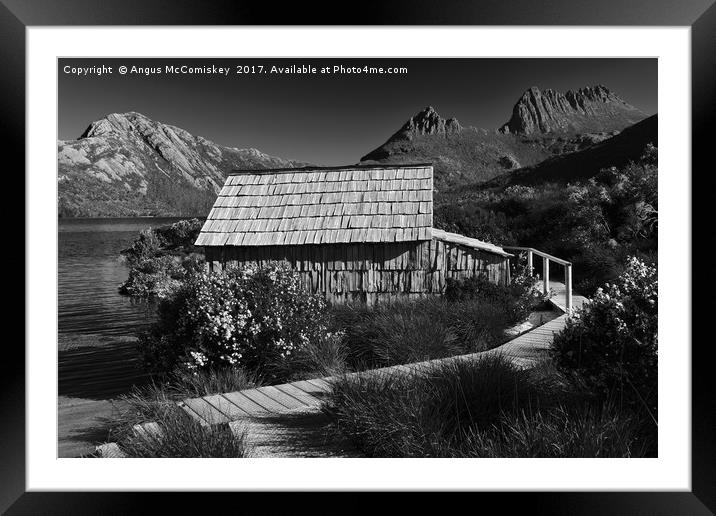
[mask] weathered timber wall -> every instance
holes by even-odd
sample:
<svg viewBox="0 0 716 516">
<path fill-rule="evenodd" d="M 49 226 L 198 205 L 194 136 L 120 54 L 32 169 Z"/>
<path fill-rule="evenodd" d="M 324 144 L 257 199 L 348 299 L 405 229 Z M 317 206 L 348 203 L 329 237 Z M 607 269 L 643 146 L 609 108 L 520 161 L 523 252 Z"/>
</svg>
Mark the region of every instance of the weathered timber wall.
<svg viewBox="0 0 716 516">
<path fill-rule="evenodd" d="M 314 292 L 323 292 L 330 302 L 362 301 L 371 305 L 403 297 L 416 298 L 428 295 L 444 293 L 447 278 L 462 279 L 481 274 L 493 282 L 504 284 L 509 282 L 509 263 L 508 258 L 460 245 L 436 240 L 418 242 L 370 243 L 287 246 L 243 246 L 205 247 L 209 270 L 220 270 L 252 263 L 264 265 L 272 261 L 285 261 L 300 274 L 304 287 Z"/>
</svg>

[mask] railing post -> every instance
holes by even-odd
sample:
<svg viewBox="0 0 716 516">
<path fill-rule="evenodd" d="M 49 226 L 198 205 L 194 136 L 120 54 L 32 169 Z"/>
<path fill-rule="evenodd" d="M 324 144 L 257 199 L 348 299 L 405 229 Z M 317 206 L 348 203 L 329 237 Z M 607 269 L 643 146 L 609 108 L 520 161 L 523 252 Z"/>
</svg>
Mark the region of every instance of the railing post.
<svg viewBox="0 0 716 516">
<path fill-rule="evenodd" d="M 567 314 L 571 314 L 572 308 L 572 265 L 568 263 L 565 267 L 565 271 L 566 303 L 566 310 Z"/>
<path fill-rule="evenodd" d="M 545 295 L 549 293 L 549 259 L 543 256 L 543 291 Z"/>
<path fill-rule="evenodd" d="M 533 253 L 531 249 L 527 249 L 527 265 L 530 276 L 534 275 L 533 274 Z"/>
</svg>

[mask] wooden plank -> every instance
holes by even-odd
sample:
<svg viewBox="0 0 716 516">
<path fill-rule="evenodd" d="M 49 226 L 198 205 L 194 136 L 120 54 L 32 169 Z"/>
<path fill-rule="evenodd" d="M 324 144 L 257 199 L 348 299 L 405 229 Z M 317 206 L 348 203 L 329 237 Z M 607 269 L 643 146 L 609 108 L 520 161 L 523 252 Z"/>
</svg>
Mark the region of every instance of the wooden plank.
<svg viewBox="0 0 716 516">
<path fill-rule="evenodd" d="M 232 421 L 249 414 L 248 413 L 227 400 L 219 394 L 215 395 L 209 396 L 204 396 L 203 399 L 214 407 L 219 411 L 226 416 L 227 420 Z"/>
<path fill-rule="evenodd" d="M 184 400 L 184 405 L 188 407 L 206 423 L 210 425 L 228 422 L 229 420 L 226 416 L 203 398 L 193 398 Z"/>
<path fill-rule="evenodd" d="M 329 392 L 332 388 L 330 383 L 324 379 L 322 378 L 313 378 L 315 379 L 311 379 L 305 380 L 308 382 L 312 384 L 318 388 L 324 390 L 324 392 Z"/>
<path fill-rule="evenodd" d="M 226 399 L 241 409 L 249 414 L 262 414 L 267 412 L 266 409 L 249 398 L 242 392 L 234 392 L 222 394 Z"/>
<path fill-rule="evenodd" d="M 281 403 L 273 399 L 256 389 L 252 389 L 250 390 L 242 391 L 242 393 L 256 403 L 263 407 L 267 412 L 283 412 L 289 408 Z"/>
<path fill-rule="evenodd" d="M 302 408 L 310 405 L 307 403 L 278 389 L 274 386 L 264 386 L 255 390 L 264 394 L 289 409 L 293 409 Z"/>
<path fill-rule="evenodd" d="M 330 389 L 324 386 L 315 385 L 308 381 L 305 380 L 297 382 L 293 382 L 292 385 L 305 392 L 315 397 L 322 397 L 325 393 L 329 391 Z"/>
<path fill-rule="evenodd" d="M 320 405 L 321 402 L 319 398 L 310 394 L 304 390 L 298 388 L 293 384 L 282 384 L 275 386 L 277 389 L 303 402 L 307 405 L 311 406 L 315 406 Z"/>
</svg>

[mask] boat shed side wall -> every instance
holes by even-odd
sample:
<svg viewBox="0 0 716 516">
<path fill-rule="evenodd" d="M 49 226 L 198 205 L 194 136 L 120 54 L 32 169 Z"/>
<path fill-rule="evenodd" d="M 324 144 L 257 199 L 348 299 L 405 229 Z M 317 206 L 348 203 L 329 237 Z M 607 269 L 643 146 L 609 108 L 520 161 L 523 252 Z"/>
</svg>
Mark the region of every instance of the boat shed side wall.
<svg viewBox="0 0 716 516">
<path fill-rule="evenodd" d="M 300 274 L 304 288 L 323 293 L 329 302 L 338 304 L 353 301 L 358 301 L 373 305 L 403 298 L 411 299 L 445 292 L 447 278 L 461 279 L 481 275 L 495 283 L 506 284 L 510 282 L 509 257 L 443 240 L 431 240 L 404 242 L 266 246 L 205 246 L 208 270 L 220 270 L 252 264 L 265 265 L 273 261 L 285 261 Z"/>
</svg>

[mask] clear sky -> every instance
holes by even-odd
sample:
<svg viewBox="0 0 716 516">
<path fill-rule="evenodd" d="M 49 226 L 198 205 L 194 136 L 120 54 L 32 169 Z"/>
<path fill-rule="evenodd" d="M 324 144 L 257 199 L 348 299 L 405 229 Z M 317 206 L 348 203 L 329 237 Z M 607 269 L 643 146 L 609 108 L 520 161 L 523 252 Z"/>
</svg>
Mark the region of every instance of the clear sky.
<svg viewBox="0 0 716 516">
<path fill-rule="evenodd" d="M 657 59 L 415 59 L 405 58 L 377 59 L 252 59 L 61 59 L 59 65 L 59 139 L 76 139 L 91 122 L 113 112 L 137 111 L 155 120 L 180 127 L 222 145 L 243 148 L 253 147 L 272 155 L 324 165 L 351 164 L 386 141 L 411 116 L 430 104 L 445 118 L 456 117 L 463 126 L 496 128 L 509 119 L 514 105 L 524 91 L 533 86 L 561 91 L 599 84 L 605 85 L 628 102 L 650 115 L 657 112 Z M 288 66 L 292 64 L 320 67 L 337 65 L 356 66 L 408 67 L 408 74 L 379 75 L 335 74 L 236 74 L 236 65 Z M 231 69 L 230 75 L 151 74 L 118 74 L 120 65 L 162 68 L 166 65 L 222 66 Z M 78 75 L 62 72 L 66 65 L 74 67 L 112 66 L 114 73 L 101 75 Z"/>
</svg>

